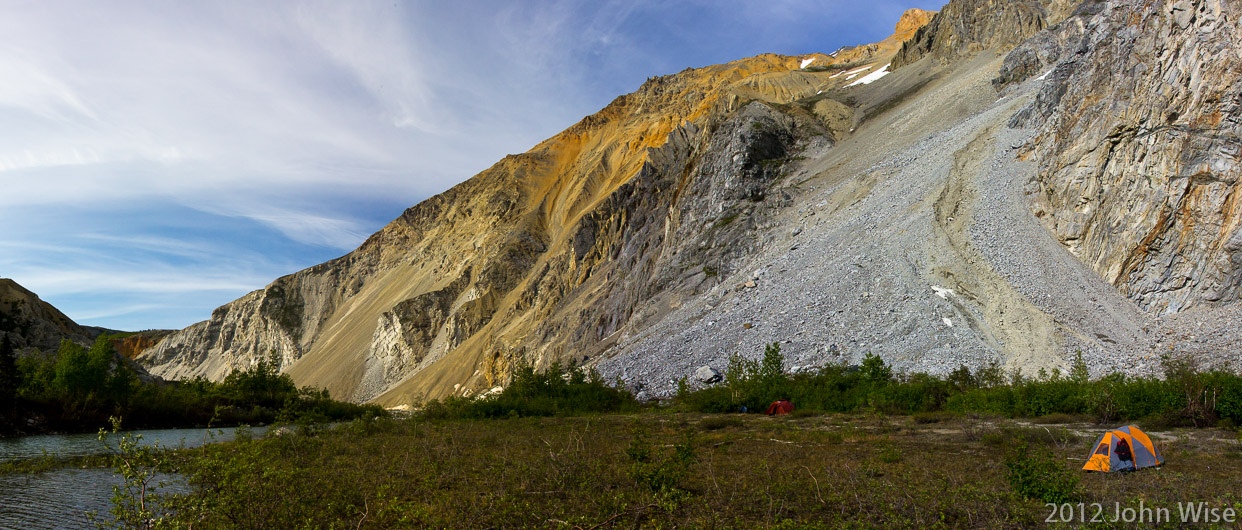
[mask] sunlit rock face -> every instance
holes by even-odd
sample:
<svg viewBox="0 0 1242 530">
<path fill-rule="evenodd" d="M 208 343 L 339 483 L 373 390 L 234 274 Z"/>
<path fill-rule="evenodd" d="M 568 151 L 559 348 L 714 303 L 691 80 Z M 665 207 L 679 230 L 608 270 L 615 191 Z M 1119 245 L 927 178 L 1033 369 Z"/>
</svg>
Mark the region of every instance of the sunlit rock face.
<svg viewBox="0 0 1242 530">
<path fill-rule="evenodd" d="M 1242 146 L 1242 43 L 1238 22 L 1242 6 L 1232 1 L 1112 1 L 1085 3 L 1070 19 L 1024 44 L 1007 59 L 1003 73 L 1047 74 L 1049 80 L 1033 105 L 1014 119 L 1015 124 L 1037 127 L 1039 132 L 1029 148 L 1040 169 L 1030 188 L 1037 214 L 1065 245 L 1093 269 L 1145 309 L 1172 314 L 1199 305 L 1237 301 L 1242 283 L 1242 205 L 1239 201 L 1239 151 Z"/>
</svg>

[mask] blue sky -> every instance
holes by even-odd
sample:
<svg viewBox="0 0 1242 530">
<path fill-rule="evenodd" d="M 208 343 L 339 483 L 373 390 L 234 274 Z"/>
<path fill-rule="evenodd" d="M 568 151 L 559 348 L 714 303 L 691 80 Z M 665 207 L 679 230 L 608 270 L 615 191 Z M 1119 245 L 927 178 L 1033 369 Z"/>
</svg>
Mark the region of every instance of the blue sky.
<svg viewBox="0 0 1242 530">
<path fill-rule="evenodd" d="M 410 206 L 481 171 L 508 153 L 520 153 L 653 77 L 768 52 L 794 55 L 877 41 L 887 36 L 906 8 L 938 9 L 941 1 L 582 1 L 410 2 L 92 2 L 6 1 L 0 19 L 0 277 L 11 277 L 83 324 L 123 329 L 180 328 L 209 317 L 211 310 L 283 275 L 343 255 Z"/>
</svg>

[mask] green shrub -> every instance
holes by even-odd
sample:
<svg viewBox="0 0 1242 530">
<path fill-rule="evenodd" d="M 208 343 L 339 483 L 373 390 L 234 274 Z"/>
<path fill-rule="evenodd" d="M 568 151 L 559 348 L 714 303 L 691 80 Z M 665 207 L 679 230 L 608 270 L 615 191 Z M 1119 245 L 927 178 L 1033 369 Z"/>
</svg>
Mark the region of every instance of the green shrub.
<svg viewBox="0 0 1242 530">
<path fill-rule="evenodd" d="M 1007 470 L 1006 477 L 1013 490 L 1022 497 L 1048 503 L 1060 503 L 1073 502 L 1079 498 L 1078 486 L 1078 478 L 1057 461 L 1050 450 L 1041 448 L 1031 448 L 1025 440 L 1020 440 L 1005 458 L 1004 463 Z M 1005 435 L 1012 441 L 1012 436 Z"/>
<path fill-rule="evenodd" d="M 679 402 L 691 410 L 706 413 L 718 413 L 739 412 L 739 406 L 734 402 L 730 389 L 722 386 L 717 386 L 686 393 L 678 398 Z"/>
<path fill-rule="evenodd" d="M 655 449 L 642 430 L 634 430 L 634 438 L 625 452 L 631 463 L 628 473 L 631 479 L 655 493 L 667 494 L 679 489 L 679 485 L 689 473 L 689 469 L 695 460 L 694 439 L 688 430 L 682 441 L 674 445 L 671 452 L 663 453 Z"/>
<path fill-rule="evenodd" d="M 425 403 L 419 416 L 426 419 L 470 418 L 477 419 L 493 418 L 562 416 L 594 413 L 636 411 L 639 406 L 633 395 L 624 389 L 610 386 L 594 371 L 587 372 L 577 367 L 564 368 L 559 363 L 555 363 L 542 373 L 527 365 L 518 366 L 508 387 L 498 394 L 476 399 L 451 396 L 441 401 L 435 400 Z"/>
<path fill-rule="evenodd" d="M 887 463 L 896 463 L 901 461 L 903 455 L 900 449 L 891 444 L 884 444 L 880 447 L 880 451 L 877 458 L 882 462 Z"/>
<path fill-rule="evenodd" d="M 1242 425 L 1242 377 L 1231 374 L 1220 374 L 1219 389 L 1216 398 L 1216 409 L 1221 418 L 1230 421 L 1234 426 Z"/>
</svg>

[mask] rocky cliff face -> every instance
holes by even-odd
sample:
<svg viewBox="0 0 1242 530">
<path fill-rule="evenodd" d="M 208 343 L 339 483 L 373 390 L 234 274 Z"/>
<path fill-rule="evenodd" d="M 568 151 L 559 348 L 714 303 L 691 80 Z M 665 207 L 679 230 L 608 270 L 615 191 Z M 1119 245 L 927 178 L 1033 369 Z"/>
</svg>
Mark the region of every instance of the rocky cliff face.
<svg viewBox="0 0 1242 530">
<path fill-rule="evenodd" d="M 1034 103 L 1015 118 L 1014 125 L 1035 127 L 1040 132 L 1028 148 L 1041 167 L 1030 188 L 1037 214 L 1057 237 L 1088 265 L 1145 309 L 1171 314 L 1198 305 L 1216 305 L 1237 300 L 1242 289 L 1242 205 L 1239 201 L 1239 154 L 1242 144 L 1242 36 L 1238 24 L 1242 6 L 1230 1 L 1148 1 L 1085 2 L 1073 17 L 1015 50 L 1002 68 L 1001 83 L 1044 73 L 1049 79 Z"/>
<path fill-rule="evenodd" d="M 894 59 L 894 68 L 913 63 L 925 57 L 945 62 L 985 50 L 1006 51 L 1038 32 L 1063 20 L 1081 0 L 957 0 L 948 3 L 939 13 L 906 41 Z"/>
<path fill-rule="evenodd" d="M 173 330 L 148 330 L 111 339 L 112 345 L 116 352 L 127 359 L 133 360 L 148 350 L 154 347 L 164 338 L 171 334 Z"/>
</svg>

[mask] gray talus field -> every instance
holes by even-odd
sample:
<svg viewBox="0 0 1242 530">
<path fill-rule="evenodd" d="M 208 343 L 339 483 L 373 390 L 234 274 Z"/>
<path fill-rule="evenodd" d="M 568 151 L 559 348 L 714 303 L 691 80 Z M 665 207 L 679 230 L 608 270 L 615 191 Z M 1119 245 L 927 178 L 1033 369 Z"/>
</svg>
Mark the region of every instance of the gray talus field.
<svg viewBox="0 0 1242 530">
<path fill-rule="evenodd" d="M 793 206 L 766 230 L 773 240 L 722 284 L 674 312 L 661 323 L 621 341 L 622 354 L 599 363 L 603 374 L 641 383 L 645 391 L 669 392 L 672 382 L 704 364 L 722 370 L 732 352 L 756 357 L 766 343 L 779 342 L 793 364 L 810 367 L 828 362 L 856 362 L 866 353 L 878 354 L 903 369 L 943 373 L 961 365 L 976 366 L 994 359 L 1027 372 L 1065 368 L 1074 351 L 1081 350 L 1102 369 L 1106 356 L 1137 360 L 1148 353 L 1146 345 L 1105 343 L 1110 336 L 1133 338 L 1146 317 L 1045 232 L 1022 198 L 1021 185 L 1033 176 L 1033 165 L 1016 160 L 1015 144 L 1020 146 L 1025 132 L 1007 130 L 1009 116 L 1029 102 L 1041 81 L 1032 81 L 999 99 L 991 83 L 1000 63 L 995 56 L 983 55 L 954 67 L 908 68 L 886 78 L 886 89 L 898 93 L 929 78 L 921 90 L 875 119 L 862 124 L 851 137 L 815 159 L 807 158 L 788 178 L 797 183 Z"/>
</svg>

